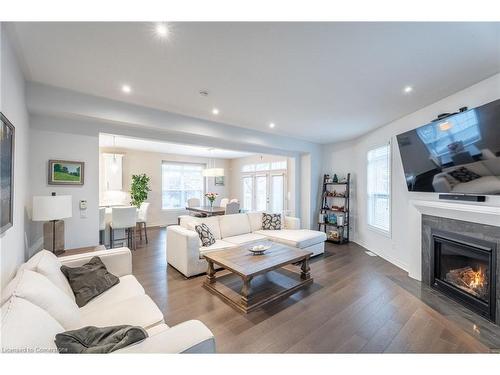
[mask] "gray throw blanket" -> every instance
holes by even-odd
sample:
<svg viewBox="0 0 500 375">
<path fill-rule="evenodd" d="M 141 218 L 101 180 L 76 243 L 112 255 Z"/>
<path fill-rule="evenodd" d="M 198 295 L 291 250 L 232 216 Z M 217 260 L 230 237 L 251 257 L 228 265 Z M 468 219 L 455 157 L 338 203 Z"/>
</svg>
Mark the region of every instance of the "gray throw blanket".
<svg viewBox="0 0 500 375">
<path fill-rule="evenodd" d="M 89 326 L 78 329 L 57 334 L 55 338 L 55 343 L 58 349 L 59 353 L 109 353 L 141 341 L 148 337 L 147 333 L 143 328 L 127 325 L 118 325 L 120 326 L 100 327 Z"/>
</svg>

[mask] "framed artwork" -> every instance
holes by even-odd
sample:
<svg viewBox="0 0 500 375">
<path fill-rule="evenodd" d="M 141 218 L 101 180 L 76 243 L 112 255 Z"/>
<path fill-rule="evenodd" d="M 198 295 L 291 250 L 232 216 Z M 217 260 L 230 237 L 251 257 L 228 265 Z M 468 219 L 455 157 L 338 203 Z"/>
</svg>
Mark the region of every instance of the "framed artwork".
<svg viewBox="0 0 500 375">
<path fill-rule="evenodd" d="M 84 185 L 84 162 L 73 161 L 55 160 L 49 160 L 48 165 L 48 184 L 53 185 Z"/>
<path fill-rule="evenodd" d="M 215 179 L 215 185 L 218 186 L 224 186 L 224 176 L 217 176 L 213 179 Z"/>
<path fill-rule="evenodd" d="M 13 222 L 13 203 L 14 181 L 14 154 L 15 128 L 5 116 L 0 111 L 0 195 L 1 204 L 0 211 L 0 233 L 2 233 L 12 226 Z"/>
</svg>

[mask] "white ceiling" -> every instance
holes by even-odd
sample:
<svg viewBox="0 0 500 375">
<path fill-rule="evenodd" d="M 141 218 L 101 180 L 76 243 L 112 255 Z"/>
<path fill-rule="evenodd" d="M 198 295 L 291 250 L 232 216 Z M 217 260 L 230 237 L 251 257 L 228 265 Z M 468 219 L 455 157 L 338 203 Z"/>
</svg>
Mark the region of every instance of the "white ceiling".
<svg viewBox="0 0 500 375">
<path fill-rule="evenodd" d="M 203 147 L 171 143 L 150 140 L 127 137 L 116 135 L 118 136 L 107 134 L 100 134 L 99 139 L 99 143 L 100 147 L 111 147 L 161 153 L 167 154 L 184 155 L 212 158 L 220 158 L 229 159 L 245 157 L 254 154 L 230 150 Z"/>
<path fill-rule="evenodd" d="M 12 26 L 16 46 L 22 57 L 27 79 L 87 93 L 243 127 L 324 143 L 353 138 L 467 87 L 500 71 L 500 23 L 171 23 L 172 33 L 167 41 L 158 39 L 154 34 L 152 23 L 104 23 L 17 23 Z M 133 92 L 129 95 L 123 94 L 120 89 L 123 83 L 131 85 Z M 412 85 L 415 91 L 410 95 L 401 94 L 405 85 Z M 209 97 L 199 96 L 200 89 L 209 89 Z M 213 107 L 221 109 L 218 117 L 210 114 Z M 270 122 L 277 124 L 273 130 L 267 126 Z"/>
</svg>

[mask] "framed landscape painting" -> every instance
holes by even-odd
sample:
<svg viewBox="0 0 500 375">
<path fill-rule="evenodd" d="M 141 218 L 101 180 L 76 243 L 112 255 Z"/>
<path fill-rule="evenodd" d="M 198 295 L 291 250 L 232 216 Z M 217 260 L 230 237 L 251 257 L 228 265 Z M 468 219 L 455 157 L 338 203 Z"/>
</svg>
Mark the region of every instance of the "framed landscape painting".
<svg viewBox="0 0 500 375">
<path fill-rule="evenodd" d="M 12 226 L 13 222 L 13 191 L 14 185 L 14 142 L 15 128 L 4 115 L 0 111 L 0 194 L 0 233 L 2 233 Z"/>
<path fill-rule="evenodd" d="M 48 184 L 53 185 L 83 185 L 84 181 L 84 162 L 71 161 L 57 160 L 49 160 L 48 180 Z"/>
<path fill-rule="evenodd" d="M 215 179 L 215 185 L 218 186 L 224 186 L 224 176 L 216 176 Z"/>
</svg>

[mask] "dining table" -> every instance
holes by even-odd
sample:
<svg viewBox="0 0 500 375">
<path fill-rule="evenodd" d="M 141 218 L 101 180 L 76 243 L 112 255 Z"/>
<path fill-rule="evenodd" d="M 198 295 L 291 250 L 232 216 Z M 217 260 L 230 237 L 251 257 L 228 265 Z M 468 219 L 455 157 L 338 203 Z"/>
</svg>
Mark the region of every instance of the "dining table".
<svg viewBox="0 0 500 375">
<path fill-rule="evenodd" d="M 225 215 L 225 207 L 211 206 L 196 206 L 194 207 L 186 207 L 186 210 L 197 213 L 201 213 L 206 215 L 207 216 Z"/>
</svg>

